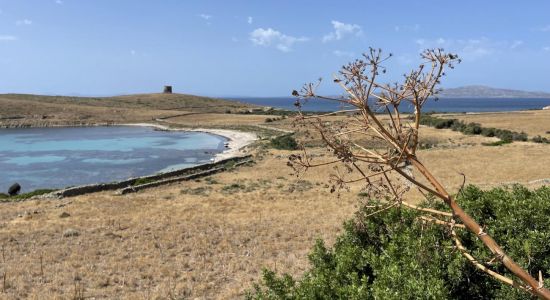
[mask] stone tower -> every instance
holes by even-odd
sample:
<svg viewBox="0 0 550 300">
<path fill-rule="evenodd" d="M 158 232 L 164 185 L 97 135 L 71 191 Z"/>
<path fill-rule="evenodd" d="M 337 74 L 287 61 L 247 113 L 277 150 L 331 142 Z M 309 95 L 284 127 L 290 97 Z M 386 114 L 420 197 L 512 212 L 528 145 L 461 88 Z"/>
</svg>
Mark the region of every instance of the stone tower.
<svg viewBox="0 0 550 300">
<path fill-rule="evenodd" d="M 168 85 L 164 86 L 164 88 L 163 93 L 168 94 L 172 94 L 172 86 Z"/>
</svg>

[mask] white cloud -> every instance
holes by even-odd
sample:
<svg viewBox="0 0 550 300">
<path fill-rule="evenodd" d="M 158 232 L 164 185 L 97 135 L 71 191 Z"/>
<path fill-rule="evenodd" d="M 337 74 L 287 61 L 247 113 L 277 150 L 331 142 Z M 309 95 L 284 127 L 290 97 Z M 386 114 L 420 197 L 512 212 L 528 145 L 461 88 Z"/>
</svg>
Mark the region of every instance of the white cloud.
<svg viewBox="0 0 550 300">
<path fill-rule="evenodd" d="M 33 21 L 28 19 L 24 19 L 22 20 L 18 20 L 16 21 L 16 25 L 20 26 L 25 25 L 32 25 Z"/>
<path fill-rule="evenodd" d="M 138 53 L 136 51 L 132 49 L 130 52 L 131 55 L 134 56 Z"/>
<path fill-rule="evenodd" d="M 406 25 L 400 26 L 398 25 L 394 26 L 394 30 L 397 32 L 404 31 L 409 31 L 416 32 L 420 30 L 420 26 L 419 24 L 415 24 L 413 25 Z"/>
<path fill-rule="evenodd" d="M 524 42 L 520 40 L 515 40 L 510 46 L 511 49 L 514 49 L 522 45 Z"/>
<path fill-rule="evenodd" d="M 231 41 L 235 43 L 239 41 L 239 39 L 235 37 L 233 37 L 232 36 Z"/>
<path fill-rule="evenodd" d="M 427 48 L 442 48 L 448 51 L 457 53 L 462 58 L 470 60 L 474 60 L 483 57 L 496 53 L 500 49 L 520 46 L 517 43 L 497 42 L 485 38 L 475 39 L 451 39 L 439 38 L 434 40 L 420 39 L 415 40 L 415 43 L 420 47 L 419 52 Z"/>
<path fill-rule="evenodd" d="M 355 54 L 353 52 L 337 50 L 334 50 L 333 53 L 335 56 L 340 57 L 346 57 L 350 58 L 355 56 Z"/>
<path fill-rule="evenodd" d="M 210 20 L 212 17 L 212 15 L 204 14 L 199 14 L 198 16 L 203 19 L 206 20 Z"/>
<path fill-rule="evenodd" d="M 546 25 L 546 26 L 539 27 L 534 29 L 534 30 L 539 31 L 546 32 L 550 32 L 550 25 Z"/>
<path fill-rule="evenodd" d="M 340 40 L 346 36 L 351 35 L 358 36 L 362 34 L 362 30 L 360 26 L 356 24 L 348 24 L 341 22 L 332 20 L 334 21 L 331 22 L 335 31 L 326 34 L 322 39 L 323 42 L 327 42 L 335 40 Z"/>
<path fill-rule="evenodd" d="M 550 46 L 546 46 L 542 48 L 544 51 L 550 51 Z"/>
<path fill-rule="evenodd" d="M 59 5 L 63 4 L 63 1 L 61 0 L 56 0 L 55 3 Z"/>
<path fill-rule="evenodd" d="M 279 51 L 287 52 L 292 51 L 292 48 L 295 43 L 308 41 L 308 38 L 304 37 L 296 37 L 287 35 L 280 32 L 271 28 L 266 29 L 258 28 L 250 33 L 250 39 L 254 45 L 266 47 L 275 46 Z"/>
<path fill-rule="evenodd" d="M 249 16 L 248 15 L 247 22 L 248 24 L 252 24 L 253 22 L 253 17 Z"/>
<path fill-rule="evenodd" d="M 17 40 L 17 37 L 16 37 L 12 35 L 0 35 L 0 41 L 13 41 Z"/>
</svg>

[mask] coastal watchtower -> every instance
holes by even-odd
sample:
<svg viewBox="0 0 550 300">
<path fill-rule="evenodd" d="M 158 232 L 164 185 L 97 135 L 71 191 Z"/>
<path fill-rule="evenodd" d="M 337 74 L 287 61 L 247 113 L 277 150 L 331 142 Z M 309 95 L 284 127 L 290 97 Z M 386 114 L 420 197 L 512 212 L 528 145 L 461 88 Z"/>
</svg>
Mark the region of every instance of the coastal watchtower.
<svg viewBox="0 0 550 300">
<path fill-rule="evenodd" d="M 164 85 L 163 93 L 166 94 L 172 94 L 172 86 L 168 85 L 166 85 L 165 87 Z"/>
</svg>

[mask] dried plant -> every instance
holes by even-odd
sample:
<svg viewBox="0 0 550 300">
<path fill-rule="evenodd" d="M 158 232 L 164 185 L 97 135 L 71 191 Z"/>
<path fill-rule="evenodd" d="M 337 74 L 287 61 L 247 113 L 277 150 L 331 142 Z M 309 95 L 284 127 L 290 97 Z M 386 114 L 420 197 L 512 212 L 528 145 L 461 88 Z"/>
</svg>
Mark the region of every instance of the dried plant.
<svg viewBox="0 0 550 300">
<path fill-rule="evenodd" d="M 392 55 L 383 56 L 381 49 L 370 49 L 363 57 L 344 66 L 333 80 L 346 92 L 342 97 L 327 97 L 316 94 L 316 89 L 320 82 L 307 84 L 300 90 L 292 93 L 297 99 L 295 104 L 299 109 L 299 113 L 295 121 L 296 125 L 304 127 L 306 136 L 313 134 L 310 129 L 318 134 L 331 154 L 331 161 L 315 163 L 312 155 L 302 146 L 302 154 L 290 156 L 288 164 L 299 174 L 315 166 L 334 165 L 335 174 L 329 175 L 333 191 L 338 191 L 353 183 L 363 184 L 363 190 L 371 199 L 385 199 L 384 204 L 373 214 L 390 209 L 406 207 L 423 211 L 423 220 L 449 227 L 457 249 L 473 264 L 480 270 L 506 284 L 523 289 L 543 299 L 550 299 L 550 291 L 543 287 L 543 282 L 540 273 L 538 281 L 511 259 L 479 223 L 467 214 L 426 166 L 421 162 L 416 154 L 419 143 L 419 129 L 423 106 L 428 100 L 439 92 L 438 86 L 446 68 L 452 68 L 460 61 L 456 55 L 447 53 L 440 49 L 425 50 L 421 55 L 423 61 L 418 68 L 405 75 L 402 83 L 382 84 L 378 82 L 379 75 L 387 71 L 381 64 Z M 477 236 L 494 256 L 494 261 L 499 261 L 513 274 L 517 277 L 518 281 L 497 273 L 475 259 L 462 244 L 455 232 L 456 228 L 468 230 Z M 403 200 L 404 195 L 410 188 L 416 188 L 424 194 L 431 194 L 445 202 L 453 213 L 418 207 Z M 321 100 L 332 101 L 340 104 L 340 110 L 324 114 L 309 115 L 301 111 L 303 103 L 312 100 Z M 404 112 L 408 105 L 414 111 L 408 116 Z"/>
</svg>

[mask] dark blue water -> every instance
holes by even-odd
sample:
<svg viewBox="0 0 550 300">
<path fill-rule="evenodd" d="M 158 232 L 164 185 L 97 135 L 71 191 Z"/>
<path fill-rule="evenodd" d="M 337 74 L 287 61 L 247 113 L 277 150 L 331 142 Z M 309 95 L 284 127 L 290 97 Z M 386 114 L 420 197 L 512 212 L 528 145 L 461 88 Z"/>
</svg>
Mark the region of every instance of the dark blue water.
<svg viewBox="0 0 550 300">
<path fill-rule="evenodd" d="M 528 99 L 512 98 L 443 98 L 445 99 L 431 100 L 425 104 L 424 111 L 447 112 L 495 112 L 510 111 L 539 109 L 550 105 L 550 99 L 546 99 L 532 98 Z M 238 98 L 240 101 L 260 105 L 289 110 L 296 110 L 294 103 L 296 98 L 288 97 L 276 97 L 274 98 Z M 313 99 L 306 102 L 303 106 L 302 110 L 307 111 L 333 111 L 341 108 L 338 104 L 325 100 Z M 401 108 L 402 112 L 412 111 L 412 106 L 404 103 Z"/>
<path fill-rule="evenodd" d="M 0 129 L 0 192 L 6 192 L 11 184 L 17 182 L 21 184 L 23 191 L 30 191 L 40 188 L 55 188 L 120 180 L 209 162 L 214 155 L 223 151 L 223 143 L 227 140 L 222 137 L 204 133 L 176 131 L 156 131 L 151 128 L 144 127 L 118 126 L 112 127 L 35 128 L 25 129 Z"/>
</svg>

